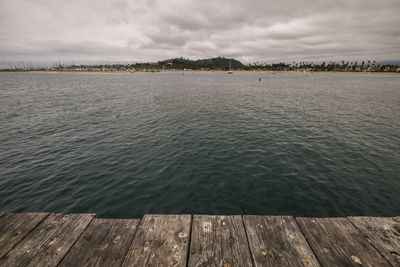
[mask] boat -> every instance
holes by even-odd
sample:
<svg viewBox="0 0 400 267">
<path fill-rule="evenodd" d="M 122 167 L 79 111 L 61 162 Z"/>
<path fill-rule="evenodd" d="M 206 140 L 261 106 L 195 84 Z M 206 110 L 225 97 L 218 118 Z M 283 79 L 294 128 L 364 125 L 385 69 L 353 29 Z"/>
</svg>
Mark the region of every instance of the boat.
<svg viewBox="0 0 400 267">
<path fill-rule="evenodd" d="M 233 71 L 231 69 L 231 61 L 230 59 L 229 65 L 229 69 L 228 74 L 233 74 Z"/>
</svg>

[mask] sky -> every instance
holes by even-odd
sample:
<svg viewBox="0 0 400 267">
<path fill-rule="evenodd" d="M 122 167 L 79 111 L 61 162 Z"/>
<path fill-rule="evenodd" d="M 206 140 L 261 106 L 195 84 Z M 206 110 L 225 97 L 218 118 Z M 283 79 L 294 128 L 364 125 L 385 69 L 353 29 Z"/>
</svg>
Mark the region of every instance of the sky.
<svg viewBox="0 0 400 267">
<path fill-rule="evenodd" d="M 167 0 L 0 0 L 0 61 L 62 61 L 67 62 L 106 61 L 129 61 L 136 62 L 155 61 L 177 57 L 196 59 L 220 56 L 238 59 L 244 63 L 259 62 L 288 62 L 301 60 L 319 62 L 326 60 L 339 61 L 366 60 L 400 60 L 400 0 L 314 0 L 302 1 L 298 0 L 260 1 L 219 0 L 213 1 Z"/>
</svg>

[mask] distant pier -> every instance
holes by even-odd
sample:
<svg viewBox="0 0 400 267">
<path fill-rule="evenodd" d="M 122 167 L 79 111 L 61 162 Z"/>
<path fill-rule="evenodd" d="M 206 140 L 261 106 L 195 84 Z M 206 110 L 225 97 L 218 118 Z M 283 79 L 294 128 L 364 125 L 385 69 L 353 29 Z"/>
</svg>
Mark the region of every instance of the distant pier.
<svg viewBox="0 0 400 267">
<path fill-rule="evenodd" d="M 400 217 L 295 218 L 291 216 L 266 216 L 246 215 L 242 216 L 190 215 L 146 215 L 141 219 L 106 219 L 98 218 L 93 214 L 16 213 L 0 213 L 0 266 L 221 266 L 225 267 L 230 266 L 400 266 Z"/>
</svg>

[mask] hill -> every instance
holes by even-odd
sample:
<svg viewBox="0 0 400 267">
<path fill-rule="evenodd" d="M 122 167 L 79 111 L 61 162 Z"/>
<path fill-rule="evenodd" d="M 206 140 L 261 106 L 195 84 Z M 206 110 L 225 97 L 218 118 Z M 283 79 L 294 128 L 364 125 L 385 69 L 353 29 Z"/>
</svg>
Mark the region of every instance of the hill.
<svg viewBox="0 0 400 267">
<path fill-rule="evenodd" d="M 183 58 L 175 58 L 157 62 L 158 65 L 169 65 L 173 68 L 180 69 L 184 68 L 189 69 L 203 69 L 224 70 L 229 69 L 229 63 L 231 62 L 232 69 L 240 69 L 246 67 L 240 61 L 233 59 L 226 58 L 222 57 L 218 57 L 214 58 L 196 60 L 192 60 Z"/>
</svg>

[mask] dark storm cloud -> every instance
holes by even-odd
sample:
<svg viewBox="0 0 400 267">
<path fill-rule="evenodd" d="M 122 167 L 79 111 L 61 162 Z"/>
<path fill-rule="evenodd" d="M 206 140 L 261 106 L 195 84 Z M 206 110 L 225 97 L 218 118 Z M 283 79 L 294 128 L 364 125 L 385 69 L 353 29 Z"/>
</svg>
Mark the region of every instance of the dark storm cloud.
<svg viewBox="0 0 400 267">
<path fill-rule="evenodd" d="M 336 1 L 315 0 L 305 1 L 292 0 L 272 1 L 192 1 L 178 0 L 163 1 L 149 0 L 138 1 L 116 0 L 102 1 L 88 0 L 84 1 L 74 0 L 66 1 L 44 0 L 18 0 L 12 1 L 0 0 L 0 60 L 133 60 L 137 61 L 161 59 L 182 56 L 192 58 L 219 56 L 235 57 L 246 62 L 304 59 L 325 60 L 357 59 L 377 60 L 400 59 L 400 1 L 394 0 L 372 1 L 368 0 Z"/>
</svg>

